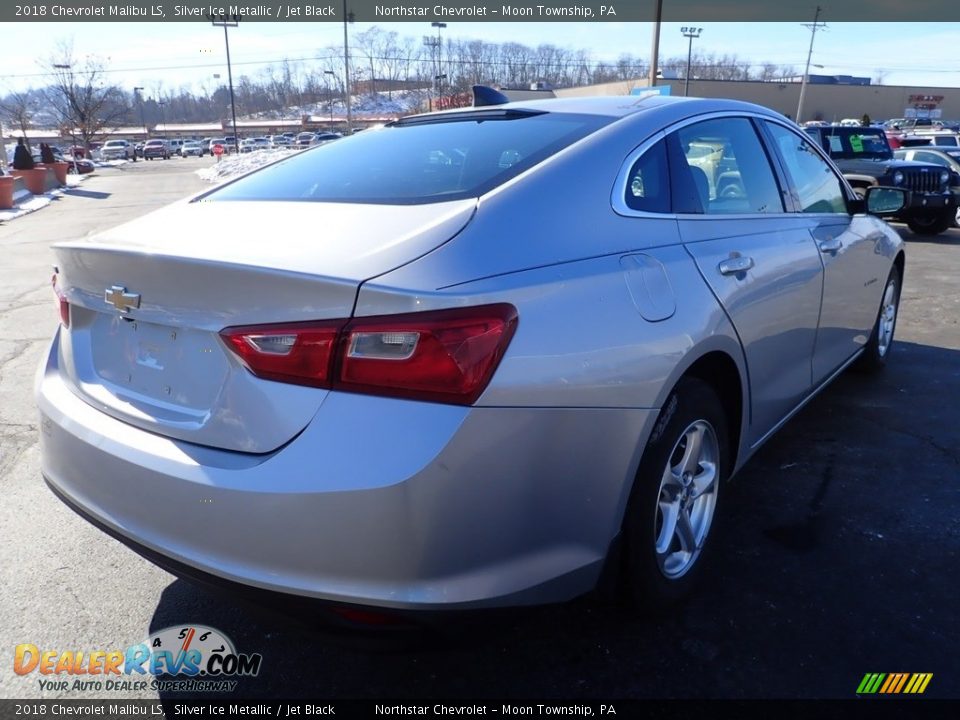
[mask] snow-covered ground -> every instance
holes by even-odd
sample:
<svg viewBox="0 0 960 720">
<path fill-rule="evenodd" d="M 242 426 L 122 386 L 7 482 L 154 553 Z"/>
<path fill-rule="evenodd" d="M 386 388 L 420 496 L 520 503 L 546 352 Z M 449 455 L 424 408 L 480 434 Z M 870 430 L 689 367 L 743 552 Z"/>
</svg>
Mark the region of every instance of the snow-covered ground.
<svg viewBox="0 0 960 720">
<path fill-rule="evenodd" d="M 407 115 L 425 110 L 430 96 L 429 92 L 424 90 L 383 92 L 352 96 L 351 101 L 351 110 L 354 115 L 360 116 L 364 115 L 388 117 Z M 299 119 L 304 115 L 322 116 L 332 114 L 339 118 L 346 116 L 346 107 L 341 98 L 329 104 L 324 102 L 288 107 L 280 111 L 257 113 L 243 119 Z"/>
<path fill-rule="evenodd" d="M 36 211 L 48 205 L 57 197 L 63 195 L 65 191 L 78 185 L 86 179 L 89 175 L 68 175 L 66 188 L 57 189 L 41 195 L 30 195 L 28 199 L 23 202 L 16 205 L 11 209 L 0 209 L 0 222 L 5 222 Z"/>
</svg>

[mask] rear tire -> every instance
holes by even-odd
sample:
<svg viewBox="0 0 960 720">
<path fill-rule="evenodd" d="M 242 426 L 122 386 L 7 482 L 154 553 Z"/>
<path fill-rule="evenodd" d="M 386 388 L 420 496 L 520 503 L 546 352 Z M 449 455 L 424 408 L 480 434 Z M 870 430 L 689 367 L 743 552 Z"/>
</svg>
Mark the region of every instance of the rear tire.
<svg viewBox="0 0 960 720">
<path fill-rule="evenodd" d="M 707 561 L 712 529 L 718 507 L 719 490 L 730 469 L 730 453 L 726 414 L 718 395 L 709 384 L 697 378 L 684 378 L 671 393 L 658 418 L 642 458 L 628 505 L 624 522 L 626 591 L 634 607 L 658 611 L 675 605 L 690 596 Z"/>
<path fill-rule="evenodd" d="M 855 364 L 855 368 L 863 372 L 877 372 L 886 366 L 893 343 L 902 285 L 901 273 L 899 267 L 894 265 L 887 280 L 876 320 L 870 337 L 864 348 L 863 352 Z"/>
</svg>

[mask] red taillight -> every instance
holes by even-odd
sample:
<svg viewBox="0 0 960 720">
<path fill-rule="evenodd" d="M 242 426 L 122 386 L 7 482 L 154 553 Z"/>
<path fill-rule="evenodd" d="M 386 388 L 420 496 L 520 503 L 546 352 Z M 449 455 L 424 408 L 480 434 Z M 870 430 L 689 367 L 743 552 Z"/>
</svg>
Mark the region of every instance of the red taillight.
<svg viewBox="0 0 960 720">
<path fill-rule="evenodd" d="M 347 391 L 458 404 L 471 404 L 479 397 L 489 382 L 512 337 L 517 324 L 517 311 L 508 303 L 488 306 L 366 318 L 326 323 L 298 323 L 273 326 L 255 326 L 225 329 L 221 334 L 254 374 L 268 379 Z"/>
<path fill-rule="evenodd" d="M 66 297 L 60 290 L 57 285 L 57 274 L 55 273 L 51 279 L 53 289 L 58 299 L 60 322 L 64 328 L 70 328 L 70 306 Z"/>
<path fill-rule="evenodd" d="M 226 329 L 220 333 L 232 350 L 238 354 L 252 373 L 266 379 L 326 388 L 331 388 L 333 351 L 339 332 L 346 321 L 315 323 L 292 323 L 280 325 L 239 327 Z"/>
<path fill-rule="evenodd" d="M 446 310 L 385 317 L 355 319 L 345 328 L 339 351 L 340 364 L 336 387 L 343 390 L 459 404 L 472 404 L 485 389 L 513 334 L 517 321 L 517 312 L 511 305 L 502 304 L 471 308 Z"/>
</svg>

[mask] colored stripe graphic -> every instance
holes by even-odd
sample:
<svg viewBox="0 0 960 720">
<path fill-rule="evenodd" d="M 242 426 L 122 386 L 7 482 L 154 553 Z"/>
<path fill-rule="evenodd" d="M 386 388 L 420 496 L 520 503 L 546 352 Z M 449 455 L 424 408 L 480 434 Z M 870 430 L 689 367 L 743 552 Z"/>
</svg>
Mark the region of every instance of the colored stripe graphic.
<svg viewBox="0 0 960 720">
<path fill-rule="evenodd" d="M 909 676 L 910 675 L 906 673 L 902 673 L 900 679 L 895 688 L 892 689 L 891 692 L 900 693 Z"/>
<path fill-rule="evenodd" d="M 889 674 L 886 680 L 881 687 L 879 691 L 882 694 L 886 694 L 893 684 L 895 686 L 899 678 L 899 674 L 895 673 Z"/>
<path fill-rule="evenodd" d="M 865 673 L 856 691 L 857 694 L 920 694 L 924 693 L 932 678 L 934 673 Z"/>
<path fill-rule="evenodd" d="M 872 673 L 868 673 L 864 675 L 864 676 L 859 686 L 857 687 L 856 694 L 864 694 L 866 689 L 872 677 Z"/>
<path fill-rule="evenodd" d="M 914 675 L 915 680 L 911 678 L 912 689 L 908 691 L 912 694 L 921 694 L 925 691 L 927 686 L 932 678 L 933 674 L 931 673 L 919 673 Z"/>
</svg>

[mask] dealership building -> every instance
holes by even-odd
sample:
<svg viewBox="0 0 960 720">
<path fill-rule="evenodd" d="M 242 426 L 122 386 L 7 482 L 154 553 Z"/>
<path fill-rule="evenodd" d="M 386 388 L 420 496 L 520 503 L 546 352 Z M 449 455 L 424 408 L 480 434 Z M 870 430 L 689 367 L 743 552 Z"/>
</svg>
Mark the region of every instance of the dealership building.
<svg viewBox="0 0 960 720">
<path fill-rule="evenodd" d="M 810 75 L 806 88 L 802 121 L 816 120 L 837 121 L 847 118 L 861 118 L 865 113 L 874 120 L 909 117 L 927 117 L 953 120 L 960 119 L 960 88 L 873 85 L 867 77 Z M 737 99 L 765 106 L 795 119 L 802 84 L 799 76 L 772 81 L 733 81 L 690 79 L 689 96 Z M 553 90 L 556 97 L 570 97 L 614 95 L 628 95 L 649 85 L 646 78 L 591 86 Z M 658 79 L 658 86 L 669 86 L 671 95 L 684 95 L 684 79 Z"/>
</svg>

